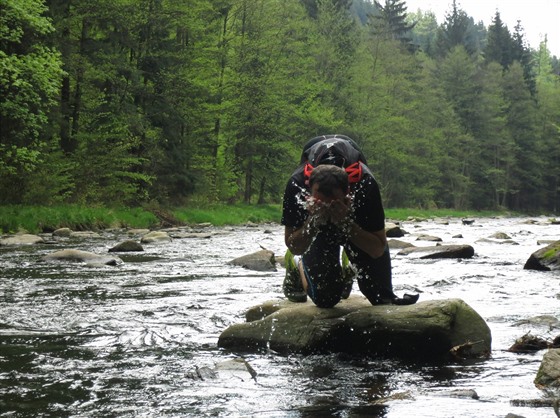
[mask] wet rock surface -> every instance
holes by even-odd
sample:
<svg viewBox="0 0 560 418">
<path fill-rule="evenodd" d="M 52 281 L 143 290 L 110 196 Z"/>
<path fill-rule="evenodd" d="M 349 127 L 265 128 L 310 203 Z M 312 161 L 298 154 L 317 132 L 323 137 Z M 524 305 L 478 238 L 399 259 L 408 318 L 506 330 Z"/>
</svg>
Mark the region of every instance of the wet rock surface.
<svg viewBox="0 0 560 418">
<path fill-rule="evenodd" d="M 39 236 L 31 234 L 18 234 L 16 235 L 8 236 L 0 238 L 0 246 L 9 246 L 28 245 L 32 245 L 45 242 L 43 238 Z"/>
<path fill-rule="evenodd" d="M 86 251 L 71 249 L 65 249 L 48 254 L 43 257 L 43 261 L 58 262 L 81 262 L 96 265 L 111 265 L 115 266 L 123 262 L 117 257 L 101 255 Z"/>
<path fill-rule="evenodd" d="M 229 261 L 229 264 L 242 267 L 250 270 L 261 271 L 276 271 L 276 263 L 275 259 L 274 252 L 267 250 L 261 250 L 256 252 L 239 257 Z"/>
<path fill-rule="evenodd" d="M 218 345 L 224 348 L 242 350 L 256 350 L 268 348 L 281 353 L 346 352 L 350 353 L 402 357 L 414 360 L 428 357 L 441 358 L 447 356 L 453 347 L 470 342 L 477 342 L 472 349 L 472 356 L 488 357 L 491 350 L 491 333 L 484 320 L 462 300 L 426 301 L 407 306 L 382 305 L 372 306 L 364 297 L 354 296 L 329 309 L 316 308 L 311 302 L 299 303 L 273 301 L 251 308 L 246 315 L 250 322 L 231 326 L 220 335 Z"/>
<path fill-rule="evenodd" d="M 535 379 L 535 386 L 542 388 L 551 388 L 560 389 L 560 349 L 551 349 L 545 353 Z"/>
<path fill-rule="evenodd" d="M 544 248 L 540 249 L 532 254 L 527 261 L 524 266 L 525 269 L 545 271 L 560 271 L 560 240 L 548 245 Z"/>
<path fill-rule="evenodd" d="M 406 256 L 412 255 L 422 259 L 432 259 L 455 258 L 471 258 L 474 256 L 475 252 L 474 248 L 469 245 L 439 245 L 435 246 L 410 247 L 402 249 L 397 254 Z"/>
</svg>

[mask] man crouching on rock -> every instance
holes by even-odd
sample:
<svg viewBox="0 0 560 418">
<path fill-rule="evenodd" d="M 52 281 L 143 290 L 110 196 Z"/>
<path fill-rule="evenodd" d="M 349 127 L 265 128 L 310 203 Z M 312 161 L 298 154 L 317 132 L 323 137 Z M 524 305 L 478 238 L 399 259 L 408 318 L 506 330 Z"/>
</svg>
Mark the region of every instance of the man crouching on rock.
<svg viewBox="0 0 560 418">
<path fill-rule="evenodd" d="M 406 305 L 415 303 L 419 296 L 406 294 L 400 299 L 393 293 L 392 284 L 391 261 L 384 226 L 385 218 L 378 185 L 365 163 L 365 159 L 355 143 L 350 138 L 340 135 L 329 135 L 311 139 L 304 148 L 301 164 L 291 177 L 284 194 L 282 223 L 285 227 L 285 242 L 288 248 L 285 259 L 286 271 L 283 287 L 284 295 L 293 302 L 305 302 L 308 295 L 318 307 L 327 308 L 335 306 L 340 300 L 349 296 L 353 281 L 356 276 L 360 290 L 373 305 L 384 304 Z"/>
</svg>

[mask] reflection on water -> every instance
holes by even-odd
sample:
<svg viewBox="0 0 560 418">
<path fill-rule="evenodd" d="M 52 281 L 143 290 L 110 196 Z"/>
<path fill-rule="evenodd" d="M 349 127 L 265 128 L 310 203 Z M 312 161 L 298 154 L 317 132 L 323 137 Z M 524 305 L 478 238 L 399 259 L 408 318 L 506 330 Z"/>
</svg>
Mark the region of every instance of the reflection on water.
<svg viewBox="0 0 560 418">
<path fill-rule="evenodd" d="M 528 323 L 527 319 L 540 315 L 558 316 L 559 281 L 554 273 L 526 271 L 521 268 L 531 253 L 541 247 L 536 241 L 560 239 L 560 225 L 528 224 L 525 219 L 479 219 L 471 227 L 453 219 L 448 226 L 438 222 L 404 223 L 403 228 L 410 233 L 400 240 L 426 246 L 431 243 L 416 241 L 417 234 L 439 235 L 445 244 L 471 244 L 476 252 L 474 259 L 427 261 L 393 255 L 395 292 L 421 292 L 421 299 L 462 298 L 486 319 L 493 333 L 493 357 L 487 361 L 461 364 L 416 364 L 402 361 L 337 354 L 305 356 L 297 355 L 281 356 L 269 350 L 258 354 L 231 353 L 216 348 L 218 336 L 227 326 L 242 321 L 247 308 L 264 301 L 281 297 L 283 269 L 270 273 L 253 272 L 226 264 L 230 259 L 259 250 L 261 246 L 284 255 L 283 232 L 281 226 L 222 228 L 208 238 L 174 239 L 171 243 L 145 244 L 145 252 L 121 255 L 124 263 L 116 266 L 44 263 L 40 257 L 59 249 L 72 248 L 104 254 L 116 244 L 130 238 L 125 231 L 106 231 L 103 239 L 63 240 L 30 247 L 0 247 L 0 416 L 149 416 L 316 417 L 505 417 L 509 412 L 528 417 L 556 417 L 551 408 L 516 407 L 509 402 L 515 399 L 537 399 L 543 396 L 532 384 L 544 352 L 515 354 L 506 351 L 516 339 L 530 331 L 548 339 L 560 334 L 560 329 Z M 192 371 L 210 370 L 220 363 L 241 355 L 257 373 L 255 377 L 220 373 L 217 378 Z M 496 232 L 506 232 L 517 245 L 496 240 L 480 242 Z M 460 395 L 474 389 L 479 399 Z"/>
</svg>

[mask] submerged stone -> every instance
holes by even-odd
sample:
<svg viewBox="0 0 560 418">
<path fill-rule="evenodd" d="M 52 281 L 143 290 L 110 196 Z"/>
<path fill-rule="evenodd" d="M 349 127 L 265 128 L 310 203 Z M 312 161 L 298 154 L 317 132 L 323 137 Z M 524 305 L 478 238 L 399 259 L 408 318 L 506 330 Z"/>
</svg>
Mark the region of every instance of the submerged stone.
<svg viewBox="0 0 560 418">
<path fill-rule="evenodd" d="M 487 357 L 491 350 L 491 332 L 485 321 L 468 305 L 460 299 L 426 301 L 407 306 L 383 305 L 373 306 L 362 296 L 354 296 L 329 309 L 318 308 L 312 303 L 294 303 L 287 301 L 270 301 L 252 308 L 245 314 L 248 322 L 229 326 L 219 337 L 218 346 L 232 350 L 255 351 L 269 349 L 285 354 L 291 353 L 340 352 L 415 359 L 424 358 L 448 358 L 452 348 L 468 343 L 472 345 L 471 357 Z"/>
<path fill-rule="evenodd" d="M 96 265 L 117 265 L 122 263 L 122 260 L 117 257 L 110 257 L 96 254 L 91 252 L 72 249 L 66 249 L 51 253 L 43 257 L 43 261 L 58 261 L 81 262 Z"/>
<path fill-rule="evenodd" d="M 30 234 L 19 234 L 3 238 L 0 239 L 0 246 L 6 246 L 27 245 L 32 245 L 40 243 L 44 243 L 44 239 L 39 236 Z"/>
</svg>

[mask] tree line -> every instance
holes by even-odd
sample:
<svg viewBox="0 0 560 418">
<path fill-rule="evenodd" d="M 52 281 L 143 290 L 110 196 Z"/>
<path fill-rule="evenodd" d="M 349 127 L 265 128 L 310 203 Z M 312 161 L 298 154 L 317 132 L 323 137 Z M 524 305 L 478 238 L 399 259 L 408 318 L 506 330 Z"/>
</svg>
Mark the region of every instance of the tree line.
<svg viewBox="0 0 560 418">
<path fill-rule="evenodd" d="M 454 0 L 441 24 L 431 12 L 409 12 L 405 1 L 319 0 L 0 0 L 0 204 L 29 204 L 140 205 L 150 201 L 169 206 L 206 202 L 279 203 L 287 180 L 299 160 L 302 145 L 312 136 L 331 133 L 347 134 L 361 146 L 382 189 L 386 207 L 399 207 L 557 211 L 560 203 L 560 64 L 547 48 L 546 38 L 536 51 L 527 45 L 521 21 L 511 31 L 502 21 L 498 10 L 488 28 L 472 19 Z"/>
</svg>

